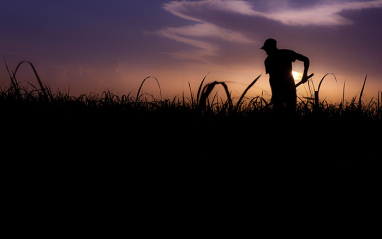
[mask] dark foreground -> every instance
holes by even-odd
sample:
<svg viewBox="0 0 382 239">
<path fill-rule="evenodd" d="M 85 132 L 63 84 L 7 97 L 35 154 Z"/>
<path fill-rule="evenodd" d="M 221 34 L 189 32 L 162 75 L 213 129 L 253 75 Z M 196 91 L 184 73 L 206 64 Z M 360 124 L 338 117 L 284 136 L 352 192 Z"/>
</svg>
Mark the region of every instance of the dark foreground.
<svg viewBox="0 0 382 239">
<path fill-rule="evenodd" d="M 133 166 L 138 167 L 168 170 L 179 171 L 177 167 L 182 170 L 207 170 L 215 168 L 221 168 L 252 171 L 261 166 L 276 166 L 296 168 L 306 167 L 332 169 L 351 167 L 361 170 L 379 165 L 381 160 L 380 151 L 382 126 L 381 121 L 363 117 L 345 118 L 329 118 L 297 117 L 292 119 L 272 114 L 232 115 L 201 114 L 195 111 L 187 111 L 163 109 L 155 111 L 140 110 L 128 111 L 111 108 L 99 109 L 71 106 L 60 107 L 27 105 L 20 107 L 4 107 L 2 116 L 3 138 L 6 142 L 3 153 L 8 153 L 7 158 L 17 158 L 22 161 L 48 163 L 56 164 L 60 167 L 91 167 L 100 164 L 107 166 L 120 165 L 116 168 Z"/>
<path fill-rule="evenodd" d="M 336 229 L 340 217 L 355 221 L 374 217 L 360 213 L 374 211 L 381 180 L 381 156 L 382 114 L 380 98 L 369 103 L 353 100 L 341 106 L 331 106 L 324 102 L 314 106 L 311 100 L 299 102 L 297 116 L 293 119 L 274 114 L 269 103 L 260 97 L 246 100 L 235 108 L 231 102 L 209 101 L 208 94 L 198 93 L 189 99 L 157 100 L 149 101 L 138 93 L 136 98 L 126 95 L 120 97 L 109 92 L 71 97 L 65 93 L 52 91 L 43 85 L 35 71 L 40 88 L 22 88 L 15 78 L 18 67 L 12 75 L 9 71 L 12 84 L 9 88 L 0 88 L 1 166 L 4 228 L 11 228 L 13 233 L 68 235 L 79 235 L 79 230 L 109 237 L 123 228 L 125 234 L 133 231 L 142 235 L 199 235 L 199 230 L 221 225 L 214 231 L 226 232 L 228 227 L 250 228 L 254 225 L 268 229 L 266 233 L 291 230 L 291 226 L 275 227 L 278 219 L 283 226 L 296 216 L 301 219 L 294 225 L 300 233 L 302 228 L 311 228 L 309 234 L 316 234 L 329 224 Z M 234 230 L 233 237 L 237 238 L 240 230 Z M 312 217 L 318 219 L 314 221 L 305 219 Z"/>
<path fill-rule="evenodd" d="M 4 193 L 7 207 L 11 212 L 7 222 L 25 220 L 28 233 L 38 232 L 36 225 L 44 221 L 43 232 L 52 230 L 54 234 L 69 235 L 78 230 L 108 236 L 122 232 L 144 235 L 198 235 L 205 229 L 238 235 L 236 230 L 229 232 L 221 227 L 251 228 L 255 224 L 273 231 L 276 217 L 287 229 L 292 215 L 300 218 L 299 227 L 310 228 L 310 233 L 321 231 L 315 222 L 325 218 L 325 223 L 338 226 L 338 220 L 345 218 L 354 222 L 362 218 L 369 218 L 363 212 L 373 212 L 379 188 L 381 165 L 380 149 L 381 121 L 362 119 L 345 121 L 304 119 L 287 120 L 270 116 L 258 119 L 254 116 L 205 116 L 188 112 L 148 112 L 88 111 L 82 107 L 77 110 L 49 108 L 11 110 L 2 115 L 2 154 L 1 158 Z M 19 224 L 8 226 L 18 231 Z"/>
</svg>

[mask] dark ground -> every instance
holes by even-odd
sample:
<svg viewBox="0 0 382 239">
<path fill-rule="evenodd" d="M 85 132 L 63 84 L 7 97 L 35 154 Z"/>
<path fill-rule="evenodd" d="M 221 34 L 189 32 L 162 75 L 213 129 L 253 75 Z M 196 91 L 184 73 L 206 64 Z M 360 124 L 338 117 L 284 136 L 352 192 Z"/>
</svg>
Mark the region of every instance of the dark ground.
<svg viewBox="0 0 382 239">
<path fill-rule="evenodd" d="M 291 218 L 299 217 L 297 231 L 309 228 L 311 234 L 315 234 L 330 226 L 338 229 L 338 224 L 345 218 L 354 222 L 362 218 L 369 218 L 364 213 L 373 211 L 380 185 L 381 166 L 380 147 L 381 123 L 377 121 L 358 120 L 344 121 L 297 120 L 287 121 L 277 118 L 258 119 L 251 117 L 204 117 L 188 113 L 171 113 L 143 112 L 136 114 L 123 114 L 116 112 L 88 112 L 81 109 L 77 111 L 68 110 L 14 111 L 2 115 L 2 157 L 3 194 L 10 212 L 7 223 L 24 220 L 29 234 L 39 229 L 33 225 L 43 223 L 43 231 L 53 230 L 55 234 L 64 235 L 74 229 L 107 236 L 121 230 L 128 234 L 133 232 L 142 235 L 200 235 L 200 229 L 222 228 L 214 230 L 226 233 L 227 229 L 238 226 L 242 230 L 256 226 L 266 228 L 271 232 L 283 230 L 283 234 L 292 229 L 286 224 L 294 222 Z M 231 236 L 237 236 L 239 232 L 235 230 Z"/>
<path fill-rule="evenodd" d="M 9 158 L 17 158 L 22 161 L 35 162 L 47 162 L 64 166 L 77 165 L 95 166 L 99 163 L 111 166 L 118 165 L 118 169 L 133 166 L 141 167 L 176 171 L 183 170 L 204 170 L 209 167 L 251 171 L 263 166 L 275 166 L 295 168 L 320 168 L 330 170 L 335 170 L 348 167 L 363 170 L 380 166 L 380 149 L 382 126 L 381 121 L 364 119 L 351 120 L 325 119 L 308 119 L 300 118 L 292 120 L 271 116 L 260 118 L 253 116 L 204 116 L 188 112 L 124 112 L 103 110 L 91 111 L 81 108 L 76 110 L 70 109 L 27 109 L 7 111 L 2 117 L 3 137 L 5 141 L 3 152 L 9 152 Z"/>
</svg>

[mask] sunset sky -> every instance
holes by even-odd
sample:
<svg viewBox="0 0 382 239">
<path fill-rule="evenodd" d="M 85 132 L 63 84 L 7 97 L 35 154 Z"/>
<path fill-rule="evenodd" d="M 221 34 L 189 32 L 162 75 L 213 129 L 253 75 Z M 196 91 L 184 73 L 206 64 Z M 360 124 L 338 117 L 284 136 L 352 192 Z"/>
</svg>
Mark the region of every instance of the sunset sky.
<svg viewBox="0 0 382 239">
<path fill-rule="evenodd" d="M 54 89 L 69 90 L 71 95 L 93 92 L 99 93 L 106 89 L 121 94 L 136 93 L 142 80 L 148 76 L 155 76 L 161 84 L 163 96 L 167 98 L 189 93 L 188 81 L 194 92 L 205 75 L 210 72 L 206 81 L 226 81 L 233 95 L 240 94 L 258 75 L 263 74 L 249 95 L 263 95 L 270 98 L 270 86 L 264 68 L 265 51 L 259 49 L 267 38 L 277 39 L 279 49 L 291 49 L 310 58 L 311 64 L 309 72 L 315 74 L 313 81 L 316 86 L 326 73 L 334 73 L 337 77 L 337 84 L 330 75 L 322 85 L 322 96 L 333 103 L 342 98 L 343 83 L 346 79 L 345 99 L 350 100 L 360 92 L 364 78 L 368 75 L 364 96 L 368 99 L 377 96 L 377 92 L 382 90 L 382 0 L 371 1 L 361 0 L 190 0 L 183 1 L 155 0 L 0 0 L 0 56 L 6 60 L 9 67 L 14 69 L 19 61 L 28 60 L 35 65 L 43 82 Z M 5 87 L 10 83 L 4 63 L 0 63 L 0 86 Z M 154 82 L 148 82 L 142 90 L 156 97 L 158 91 Z M 32 73 L 26 66 L 22 71 L 19 80 L 34 81 Z M 295 72 L 302 72 L 304 63 L 296 62 L 293 66 Z M 304 88 L 300 87 L 297 95 L 306 95 Z"/>
</svg>

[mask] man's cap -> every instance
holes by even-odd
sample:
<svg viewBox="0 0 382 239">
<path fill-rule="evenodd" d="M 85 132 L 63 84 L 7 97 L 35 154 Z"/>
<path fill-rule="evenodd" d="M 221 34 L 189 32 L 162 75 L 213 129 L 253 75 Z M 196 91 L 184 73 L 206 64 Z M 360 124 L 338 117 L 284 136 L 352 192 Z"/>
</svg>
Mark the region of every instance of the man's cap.
<svg viewBox="0 0 382 239">
<path fill-rule="evenodd" d="M 267 39 L 264 43 L 264 45 L 259 49 L 268 50 L 266 49 L 276 48 L 277 41 L 275 39 L 269 38 L 271 39 Z"/>
</svg>

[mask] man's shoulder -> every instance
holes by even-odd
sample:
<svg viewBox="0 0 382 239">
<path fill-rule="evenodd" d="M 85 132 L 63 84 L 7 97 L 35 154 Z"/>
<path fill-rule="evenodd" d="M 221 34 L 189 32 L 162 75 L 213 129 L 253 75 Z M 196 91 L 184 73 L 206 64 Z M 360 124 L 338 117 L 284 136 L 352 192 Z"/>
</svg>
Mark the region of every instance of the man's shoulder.
<svg viewBox="0 0 382 239">
<path fill-rule="evenodd" d="M 280 51 L 279 49 L 280 53 L 285 54 L 298 54 L 294 51 L 289 49 L 280 49 Z"/>
<path fill-rule="evenodd" d="M 298 55 L 295 51 L 287 49 L 281 49 L 280 51 L 280 55 L 281 57 L 289 60 L 293 62 L 297 59 Z"/>
</svg>

